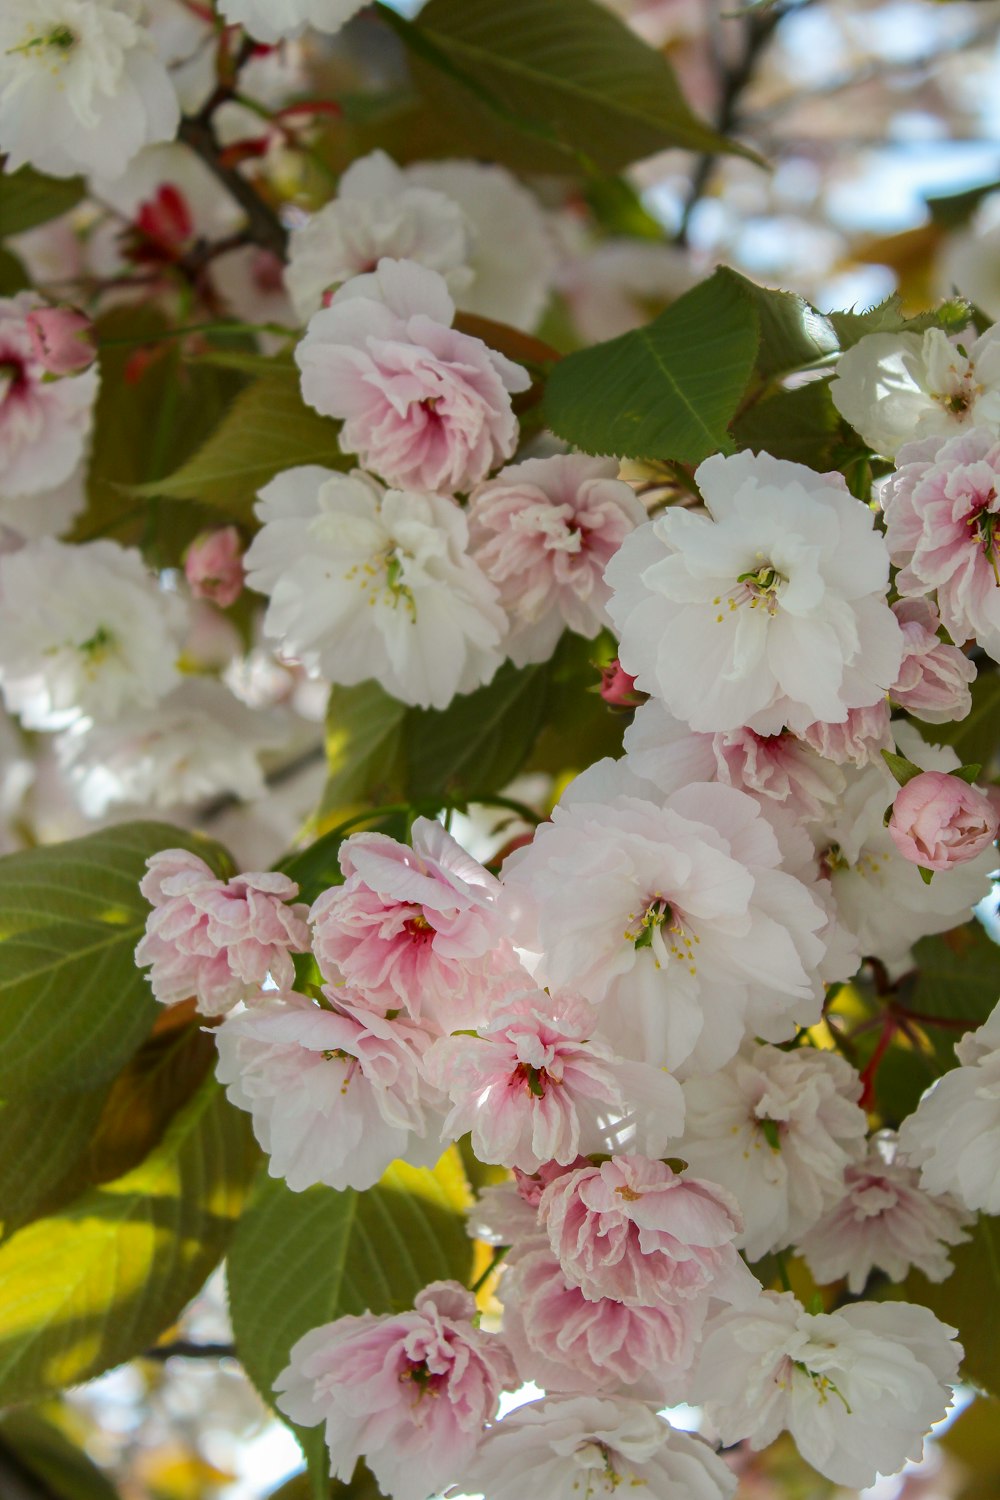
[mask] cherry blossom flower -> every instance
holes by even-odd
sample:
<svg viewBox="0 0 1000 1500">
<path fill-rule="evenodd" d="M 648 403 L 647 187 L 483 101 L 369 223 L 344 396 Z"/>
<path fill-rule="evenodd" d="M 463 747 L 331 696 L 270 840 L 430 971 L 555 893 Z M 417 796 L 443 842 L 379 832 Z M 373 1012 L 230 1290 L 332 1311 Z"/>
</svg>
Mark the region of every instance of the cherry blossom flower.
<svg viewBox="0 0 1000 1500">
<path fill-rule="evenodd" d="M 55 177 L 90 171 L 110 177 L 118 176 L 143 146 L 175 137 L 181 115 L 176 92 L 143 24 L 143 10 L 139 0 L 5 0 L 0 21 L 0 149 L 7 153 L 8 172 L 28 163 Z"/>
<path fill-rule="evenodd" d="M 629 486 L 617 479 L 617 462 L 568 453 L 509 465 L 475 491 L 469 505 L 470 553 L 499 592 L 500 601 L 511 618 L 511 633 L 506 643 L 507 654 L 519 665 L 549 658 L 564 628 L 590 639 L 610 623 L 606 606 L 610 591 L 603 581 L 604 569 L 628 533 L 645 520 L 645 511 Z"/>
<path fill-rule="evenodd" d="M 804 1048 L 784 1052 L 771 1045 L 750 1045 L 718 1073 L 689 1079 L 683 1086 L 687 1111 L 685 1133 L 674 1149 L 694 1172 L 728 1189 L 740 1206 L 746 1225 L 735 1241 L 752 1261 L 794 1242 L 843 1196 L 844 1170 L 863 1153 L 868 1121 L 858 1103 L 862 1084 L 855 1070 L 835 1053 Z"/>
<path fill-rule="evenodd" d="M 349 1483 L 358 1458 L 364 1456 L 382 1491 L 394 1500 L 422 1500 L 448 1486 L 472 1459 L 485 1423 L 496 1415 L 500 1392 L 517 1384 L 512 1362 L 502 1339 L 474 1327 L 475 1299 L 455 1281 L 432 1282 L 417 1295 L 413 1311 L 400 1314 L 347 1316 L 309 1332 L 292 1347 L 289 1365 L 275 1382 L 280 1410 L 294 1422 L 311 1427 L 324 1421 L 333 1477 Z"/>
<path fill-rule="evenodd" d="M 433 1166 L 441 1151 L 436 1132 L 440 1119 L 426 1109 L 433 1101 L 421 1074 L 420 1057 L 428 1041 L 425 1033 L 404 1020 L 389 1021 L 351 1003 L 350 992 L 337 997 L 340 1010 L 325 1009 L 300 994 L 285 991 L 280 997 L 259 997 L 249 1009 L 229 1015 L 216 1033 L 219 1053 L 217 1074 L 234 1104 L 252 1114 L 255 1135 L 269 1157 L 268 1173 L 283 1178 L 294 1192 L 320 1182 L 337 1190 L 373 1187 L 394 1159 L 405 1157 L 414 1165 Z"/>
<path fill-rule="evenodd" d="M 59 377 L 78 374 L 92 365 L 97 355 L 92 322 L 86 315 L 69 306 L 38 307 L 28 313 L 27 324 L 33 343 L 35 356 L 48 374 Z"/>
<path fill-rule="evenodd" d="M 881 749 L 893 750 L 893 739 L 888 701 L 884 697 L 877 703 L 864 708 L 852 708 L 844 721 L 834 724 L 818 722 L 804 728 L 801 732 L 802 740 L 824 758 L 839 764 L 852 764 L 859 767 L 870 763 L 881 764 Z"/>
<path fill-rule="evenodd" d="M 835 406 L 875 451 L 894 458 L 902 446 L 913 440 L 950 438 L 968 423 L 1000 425 L 1000 330 L 994 325 L 977 338 L 967 334 L 950 336 L 935 327 L 921 333 L 867 334 L 841 356 L 830 390 Z"/>
<path fill-rule="evenodd" d="M 89 719 L 77 720 L 56 742 L 57 759 L 83 812 L 90 818 L 104 817 L 110 809 L 121 805 L 166 808 L 226 794 L 249 800 L 262 796 L 265 790 L 262 756 L 288 742 L 290 725 L 280 711 L 250 710 L 220 683 L 202 677 L 188 679 L 152 708 L 125 711 L 111 723 L 95 723 Z"/>
<path fill-rule="evenodd" d="M 638 1490 L 650 1500 L 730 1500 L 736 1487 L 736 1477 L 703 1439 L 673 1428 L 648 1405 L 621 1395 L 551 1397 L 522 1404 L 491 1428 L 472 1461 L 460 1474 L 460 1489 L 488 1500 L 523 1500 L 528 1494 L 558 1500 L 615 1500 L 623 1493 Z"/>
<path fill-rule="evenodd" d="M 937 633 L 941 623 L 936 606 L 926 598 L 906 598 L 893 603 L 892 610 L 903 629 L 904 653 L 899 675 L 889 692 L 892 700 L 917 718 L 930 723 L 959 721 L 967 717 L 972 707 L 970 684 L 976 679 L 976 667 L 958 647 L 941 641 Z"/>
<path fill-rule="evenodd" d="M 467 262 L 471 249 L 470 227 L 461 208 L 440 190 L 412 182 L 385 152 L 378 150 L 354 161 L 340 179 L 336 198 L 291 232 L 285 282 L 299 316 L 305 320 L 323 306 L 335 289 L 352 277 L 373 271 L 383 257 L 414 262 L 442 274 L 452 295 L 457 296 L 473 277 Z"/>
<path fill-rule="evenodd" d="M 679 1084 L 661 1070 L 619 1058 L 606 1040 L 594 1035 L 598 1015 L 585 1001 L 529 989 L 509 993 L 477 1036 L 453 1036 L 434 1043 L 426 1064 L 429 1076 L 449 1094 L 454 1105 L 443 1126 L 446 1137 L 457 1138 L 471 1130 L 473 1148 L 480 1160 L 532 1172 L 550 1161 L 567 1166 L 582 1152 L 634 1149 L 653 1156 L 661 1154 L 683 1126 L 683 1102 Z"/>
<path fill-rule="evenodd" d="M 698 732 L 749 728 L 769 736 L 787 727 L 799 733 L 815 722 L 843 723 L 850 709 L 878 704 L 899 673 L 903 634 L 885 599 L 890 562 L 884 540 L 874 529 L 872 512 L 851 496 L 840 474 L 819 475 L 804 467 L 760 453 L 708 458 L 695 473 L 707 510 L 671 508 L 627 538 L 605 573 L 613 592 L 607 608 L 621 636 L 620 661 L 642 689 L 662 698 L 673 714 Z"/>
<path fill-rule="evenodd" d="M 970 427 L 943 444 L 936 438 L 906 445 L 900 452 L 898 469 L 881 494 L 891 558 L 900 569 L 895 585 L 903 596 L 923 596 L 935 591 L 942 622 L 956 643 L 974 637 L 991 656 L 1000 660 L 1000 566 L 994 538 L 1000 517 L 1000 442 L 996 427 Z M 1000 337 L 995 344 L 1000 361 Z"/>
<path fill-rule="evenodd" d="M 653 1307 L 629 1305 L 610 1298 L 591 1299 L 566 1279 L 558 1261 L 547 1245 L 517 1253 L 505 1265 L 498 1293 L 504 1308 L 503 1332 L 522 1379 L 532 1381 L 550 1392 L 621 1392 L 665 1404 L 684 1399 L 706 1307 L 698 1303 Z"/>
<path fill-rule="evenodd" d="M 167 1005 L 195 996 L 200 1011 L 215 1016 L 261 988 L 269 976 L 279 989 L 290 986 L 294 978 L 293 953 L 308 950 L 308 929 L 305 923 L 306 906 L 294 902 L 299 886 L 278 872 L 243 873 L 223 882 L 196 854 L 184 849 L 165 849 L 151 856 L 139 890 L 153 907 L 135 955 L 138 967 L 151 967 L 150 982 L 156 999 Z"/>
<path fill-rule="evenodd" d="M 675 1173 L 666 1163 L 635 1155 L 618 1155 L 598 1167 L 585 1167 L 563 1174 L 546 1187 L 540 1199 L 539 1218 L 567 1280 L 592 1300 L 608 1297 L 632 1306 L 657 1307 L 704 1303 L 710 1297 L 740 1305 L 752 1300 L 760 1287 L 733 1247 L 744 1225 L 735 1198 L 714 1183 Z"/>
<path fill-rule="evenodd" d="M 337 32 L 361 7 L 365 0 L 219 0 L 219 10 L 230 25 L 242 25 L 257 41 L 273 44 L 287 38 L 298 37 L 309 25 L 327 33 Z"/>
<path fill-rule="evenodd" d="M 983 792 L 956 776 L 938 771 L 927 771 L 913 777 L 897 791 L 888 828 L 889 835 L 904 858 L 928 870 L 945 871 L 973 860 L 995 842 L 998 826 L 997 814 Z"/>
<path fill-rule="evenodd" d="M 242 591 L 245 577 L 242 560 L 243 549 L 239 531 L 235 526 L 226 526 L 210 532 L 201 533 L 189 546 L 184 559 L 185 575 L 195 597 L 212 601 L 222 609 L 234 603 Z"/>
<path fill-rule="evenodd" d="M 309 465 L 282 473 L 261 490 L 257 513 L 264 524 L 243 559 L 250 587 L 270 596 L 264 630 L 313 674 L 321 673 L 335 683 L 350 685 L 374 678 L 394 696 L 407 703 L 445 708 L 457 692 L 467 692 L 491 679 L 502 659 L 501 643 L 508 624 L 493 587 L 467 553 L 467 525 L 461 508 L 443 497 L 384 489 L 358 470 L 349 476 Z"/>
<path fill-rule="evenodd" d="M 613 708 L 634 708 L 648 701 L 646 695 L 636 691 L 633 678 L 621 668 L 620 663 L 616 657 L 612 662 L 601 668 L 600 697 Z"/>
<path fill-rule="evenodd" d="M 341 446 L 393 486 L 451 494 L 470 489 L 514 452 L 519 428 L 511 406 L 511 394 L 527 390 L 531 381 L 526 371 L 476 338 L 451 328 L 455 307 L 442 276 L 412 261 L 383 259 L 375 272 L 345 282 L 328 306 L 314 315 L 296 352 L 305 400 L 323 414 L 342 419 Z"/>
<path fill-rule="evenodd" d="M 924 1435 L 947 1411 L 963 1349 L 953 1341 L 955 1331 L 939 1321 L 927 1308 L 903 1302 L 857 1302 L 830 1314 L 807 1314 L 792 1294 L 765 1292 L 751 1309 L 725 1309 L 709 1319 L 698 1356 L 690 1400 L 704 1403 L 706 1415 L 726 1446 L 747 1438 L 753 1451 L 764 1448 L 787 1427 L 805 1460 L 836 1484 L 860 1489 L 922 1457 Z"/>
<path fill-rule="evenodd" d="M 953 1195 L 968 1209 L 1000 1214 L 1000 1006 L 996 1006 L 985 1024 L 956 1043 L 955 1052 L 961 1065 L 935 1081 L 921 1099 L 916 1110 L 903 1121 L 899 1134 L 899 1154 L 907 1164 L 920 1169 L 920 1186 L 933 1195 Z"/>
<path fill-rule="evenodd" d="M 39 535 L 42 529 L 28 518 L 36 507 L 41 508 L 45 497 L 72 480 L 82 465 L 92 424 L 99 375 L 90 369 L 55 380 L 45 378 L 48 372 L 30 321 L 42 310 L 39 300 L 29 292 L 0 300 L 0 519 L 31 536 Z M 73 507 L 58 506 L 58 530 L 72 519 Z M 82 503 L 82 488 L 78 482 L 72 498 Z"/>
<path fill-rule="evenodd" d="M 712 735 L 693 733 L 655 698 L 640 706 L 624 736 L 628 764 L 637 776 L 651 781 L 667 796 L 693 781 L 716 781 L 747 793 L 786 811 L 796 821 L 815 820 L 835 806 L 845 786 L 845 778 L 838 768 L 804 740 L 786 731 L 767 737 L 745 727 Z"/>
<path fill-rule="evenodd" d="M 119 716 L 125 709 L 150 708 L 180 682 L 176 665 L 185 610 L 179 599 L 159 590 L 138 552 L 105 539 L 67 546 L 46 537 L 19 550 L 0 556 L 0 679 L 8 709 L 21 717 L 25 727 L 48 730 L 63 728 L 85 715 L 99 722 Z"/>
<path fill-rule="evenodd" d="M 502 944 L 506 925 L 496 905 L 499 883 L 435 821 L 418 817 L 411 831 L 412 846 L 403 845 L 381 833 L 352 834 L 340 847 L 339 859 L 345 882 L 324 892 L 312 906 L 313 949 L 323 972 L 332 984 L 344 983 L 364 995 L 367 1004 L 392 1010 L 404 1005 L 414 1017 L 439 1016 L 449 1029 L 480 1015 L 496 952 Z"/>
<path fill-rule="evenodd" d="M 819 1017 L 822 987 L 817 976 L 827 948 L 819 934 L 829 918 L 804 881 L 784 870 L 778 838 L 754 799 L 725 785 L 694 783 L 665 799 L 620 763 L 602 761 L 575 780 L 529 846 L 510 856 L 503 867 L 503 900 L 511 915 L 517 942 L 533 954 L 535 978 L 551 988 L 575 991 L 599 1006 L 601 1030 L 623 1055 L 665 1067 L 710 1070 L 727 1062 L 742 1042 L 750 998 L 767 985 L 771 1015 L 764 1034 L 772 1041 L 794 1035 L 794 1021 L 810 1025 Z"/>
<path fill-rule="evenodd" d="M 871 1139 L 866 1157 L 847 1166 L 844 1173 L 844 1196 L 797 1243 L 817 1282 L 826 1284 L 845 1277 L 851 1294 L 861 1294 L 872 1271 L 880 1270 L 899 1283 L 913 1266 L 934 1283 L 945 1280 L 953 1269 L 947 1248 L 969 1239 L 964 1229 L 973 1219 L 952 1194 L 931 1196 L 919 1186 L 919 1171 L 898 1160 L 897 1139 L 892 1131 L 880 1131 Z"/>
</svg>

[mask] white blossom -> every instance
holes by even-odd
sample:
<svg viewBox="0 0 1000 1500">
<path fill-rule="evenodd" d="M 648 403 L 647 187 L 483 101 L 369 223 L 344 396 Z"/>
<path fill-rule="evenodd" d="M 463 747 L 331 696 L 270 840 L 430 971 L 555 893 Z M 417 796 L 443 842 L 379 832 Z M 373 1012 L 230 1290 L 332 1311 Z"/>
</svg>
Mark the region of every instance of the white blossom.
<svg viewBox="0 0 1000 1500">
<path fill-rule="evenodd" d="M 160 591 L 137 553 L 105 539 L 73 546 L 45 538 L 0 558 L 0 682 L 9 711 L 20 716 L 25 727 L 50 730 L 63 728 L 84 715 L 101 722 L 129 710 L 152 707 L 179 681 L 176 665 L 185 613 L 180 599 Z"/>
<path fill-rule="evenodd" d="M 699 732 L 748 728 L 768 736 L 786 727 L 799 733 L 815 722 L 843 723 L 850 709 L 877 703 L 896 679 L 902 655 L 902 632 L 886 601 L 890 559 L 883 538 L 874 530 L 872 512 L 850 495 L 840 475 L 818 475 L 806 467 L 760 454 L 709 457 L 695 473 L 707 510 L 671 508 L 627 538 L 605 573 L 613 592 L 607 608 L 621 637 L 619 659 L 640 689 L 662 699 L 674 715 Z"/>
<path fill-rule="evenodd" d="M 5 0 L 0 16 L 0 148 L 7 152 L 7 171 L 28 163 L 56 177 L 91 171 L 110 178 L 119 175 L 143 146 L 175 137 L 180 117 L 178 99 L 168 74 L 153 48 L 140 0 Z"/>
<path fill-rule="evenodd" d="M 494 588 L 467 554 L 467 524 L 461 509 L 446 497 L 384 489 L 360 470 L 347 475 L 308 465 L 279 475 L 261 491 L 257 513 L 264 524 L 244 558 L 250 587 L 271 596 L 264 629 L 289 654 L 333 682 L 350 685 L 373 677 L 402 702 L 443 708 L 458 694 L 490 680 L 502 660 L 500 644 L 507 625 Z"/>
<path fill-rule="evenodd" d="M 219 9 L 229 24 L 241 24 L 255 40 L 272 44 L 284 39 L 298 36 L 309 26 L 328 33 L 337 32 L 361 7 L 365 0 L 219 0 Z"/>
<path fill-rule="evenodd" d="M 854 1489 L 872 1484 L 878 1474 L 891 1475 L 923 1454 L 923 1437 L 948 1408 L 962 1350 L 953 1340 L 955 1332 L 922 1306 L 901 1302 L 855 1303 L 830 1314 L 807 1314 L 792 1294 L 765 1292 L 750 1310 L 727 1309 L 709 1320 L 696 1365 L 692 1401 L 703 1402 L 709 1420 L 726 1446 L 747 1438 L 753 1450 L 764 1448 L 787 1427 L 804 1458 L 825 1477 Z"/>
<path fill-rule="evenodd" d="M 1000 428 L 1000 327 L 994 325 L 977 338 L 973 332 L 949 336 L 935 327 L 923 333 L 868 334 L 840 357 L 830 393 L 838 410 L 875 451 L 893 458 L 904 443 L 921 438 L 954 436 L 967 422 Z"/>
<path fill-rule="evenodd" d="M 751 1262 L 793 1243 L 842 1197 L 845 1168 L 863 1154 L 867 1120 L 858 1103 L 862 1087 L 857 1072 L 836 1053 L 804 1047 L 786 1052 L 772 1046 L 750 1044 L 725 1067 L 712 1075 L 689 1078 L 683 1086 L 687 1114 L 684 1135 L 675 1149 L 695 1174 L 721 1184 L 735 1196 L 743 1212 L 746 1227 L 736 1241 Z"/>
</svg>

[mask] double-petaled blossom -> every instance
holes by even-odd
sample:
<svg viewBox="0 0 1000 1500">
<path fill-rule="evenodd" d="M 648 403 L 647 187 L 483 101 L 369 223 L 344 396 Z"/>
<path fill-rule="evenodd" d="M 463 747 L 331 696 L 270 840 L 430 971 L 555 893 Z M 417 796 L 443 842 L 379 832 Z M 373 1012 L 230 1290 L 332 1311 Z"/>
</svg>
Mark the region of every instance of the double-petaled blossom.
<svg viewBox="0 0 1000 1500">
<path fill-rule="evenodd" d="M 619 1395 L 550 1397 L 521 1405 L 492 1427 L 459 1481 L 462 1490 L 492 1500 L 522 1500 L 529 1495 L 558 1500 L 616 1500 L 623 1494 L 638 1493 L 650 1500 L 731 1500 L 737 1483 L 735 1475 L 701 1438 L 672 1428 L 649 1404 Z"/>
<path fill-rule="evenodd" d="M 739 1203 L 746 1226 L 736 1240 L 751 1262 L 793 1243 L 842 1197 L 845 1171 L 863 1152 L 868 1121 L 858 1103 L 862 1084 L 856 1071 L 836 1053 L 803 1047 L 787 1053 L 770 1045 L 750 1045 L 718 1073 L 690 1078 L 683 1086 L 687 1113 L 684 1135 L 674 1149 L 692 1171 L 725 1187 Z"/>
<path fill-rule="evenodd" d="M 962 1350 L 954 1341 L 954 1330 L 940 1322 L 927 1308 L 902 1302 L 857 1302 L 830 1314 L 808 1314 L 791 1293 L 764 1292 L 753 1308 L 724 1310 L 709 1319 L 698 1356 L 690 1400 L 703 1402 L 708 1420 L 726 1446 L 747 1439 L 754 1451 L 766 1447 L 784 1429 L 789 1430 L 802 1456 L 827 1478 L 853 1489 L 871 1485 L 878 1474 L 895 1474 L 908 1459 L 920 1459 L 925 1434 L 948 1410 Z"/>
<path fill-rule="evenodd" d="M 912 777 L 895 795 L 888 831 L 896 847 L 905 859 L 928 870 L 946 871 L 975 859 L 995 842 L 998 826 L 997 813 L 984 793 L 959 777 L 940 771 L 926 771 Z"/>
<path fill-rule="evenodd" d="M 270 1175 L 283 1178 L 294 1192 L 320 1182 L 334 1188 L 364 1190 L 374 1185 L 394 1159 L 404 1156 L 415 1165 L 432 1166 L 440 1153 L 440 1119 L 421 1070 L 421 1059 L 428 1040 L 426 1033 L 406 1019 L 390 1020 L 352 1003 L 351 992 L 337 992 L 337 1010 L 327 1009 L 292 991 L 278 996 L 259 996 L 248 1009 L 229 1015 L 217 1032 L 219 1055 L 217 1073 L 233 1103 L 252 1114 L 255 1135 L 269 1157 Z"/>
<path fill-rule="evenodd" d="M 57 379 L 50 379 L 49 363 L 31 319 L 59 309 L 45 309 L 33 293 L 21 293 L 11 298 L 0 298 L 0 520 L 29 538 L 63 529 L 83 499 L 81 475 L 98 386 L 97 372 L 80 366 Z"/>
<path fill-rule="evenodd" d="M 539 1204 L 539 1219 L 567 1280 L 593 1301 L 606 1297 L 631 1305 L 650 1307 L 704 1304 L 711 1298 L 740 1305 L 752 1300 L 760 1288 L 733 1246 L 744 1224 L 734 1197 L 712 1182 L 676 1173 L 664 1162 L 635 1155 L 614 1156 L 600 1166 L 586 1166 L 562 1174 L 544 1189 Z"/>
<path fill-rule="evenodd" d="M 496 903 L 500 885 L 440 824 L 422 817 L 414 822 L 409 847 L 381 833 L 354 834 L 342 844 L 339 857 L 344 883 L 325 891 L 312 906 L 313 951 L 327 980 L 333 985 L 343 982 L 364 996 L 367 1004 L 389 1011 L 404 1007 L 415 1017 L 434 1016 L 449 1030 L 482 1016 L 494 967 L 505 955 L 505 923 Z M 512 955 L 507 966 L 517 970 Z"/>
<path fill-rule="evenodd" d="M 104 539 L 73 546 L 45 538 L 0 557 L 0 677 L 7 706 L 29 728 L 54 731 L 85 717 L 102 723 L 129 710 L 152 707 L 181 681 L 176 667 L 185 615 L 180 599 L 159 589 L 137 551 Z"/>
<path fill-rule="evenodd" d="M 973 422 L 1000 428 L 1000 329 L 994 326 L 975 339 L 967 335 L 948 335 L 937 327 L 922 333 L 868 334 L 841 356 L 830 392 L 836 407 L 874 450 L 893 458 L 907 442 L 926 438 L 937 445 Z"/>
<path fill-rule="evenodd" d="M 347 686 L 374 678 L 392 695 L 409 704 L 445 708 L 456 693 L 467 692 L 491 679 L 500 664 L 507 621 L 492 584 L 468 555 L 468 531 L 464 513 L 452 500 L 433 494 L 387 490 L 359 471 L 346 475 L 311 466 L 285 471 L 262 489 L 257 510 L 263 524 L 244 559 L 250 587 L 270 597 L 263 628 L 287 656 L 298 658 L 310 672 Z"/>
<path fill-rule="evenodd" d="M 899 1134 L 899 1154 L 906 1163 L 920 1169 L 920 1186 L 932 1195 L 953 1194 L 966 1208 L 992 1214 L 1000 1213 L 1000 1006 L 995 1007 L 986 1023 L 954 1046 L 961 1065 L 940 1077 L 923 1096 L 914 1112 L 903 1121 Z"/>
<path fill-rule="evenodd" d="M 885 1130 L 872 1137 L 865 1157 L 846 1166 L 843 1179 L 844 1196 L 798 1242 L 798 1248 L 820 1285 L 846 1278 L 849 1293 L 861 1294 L 872 1271 L 881 1271 L 898 1283 L 915 1267 L 933 1283 L 945 1280 L 953 1269 L 947 1248 L 968 1239 L 965 1229 L 972 1217 L 952 1194 L 932 1195 L 919 1186 L 919 1171 L 899 1160 L 895 1133 Z"/>
<path fill-rule="evenodd" d="M 654 787 L 631 775 L 626 764 L 599 762 L 574 782 L 529 846 L 510 857 L 503 867 L 503 902 L 510 909 L 518 943 L 538 956 L 534 974 L 545 986 L 578 992 L 599 1006 L 600 1028 L 624 1055 L 665 1067 L 709 1070 L 730 1060 L 744 1037 L 751 1003 L 766 987 L 771 1019 L 754 1015 L 754 1029 L 775 1042 L 794 1034 L 794 1021 L 809 1025 L 818 1018 L 822 995 L 817 970 L 825 957 L 827 914 L 804 881 L 784 870 L 778 838 L 755 799 L 728 786 L 694 782 L 664 800 Z"/>
<path fill-rule="evenodd" d="M 930 723 L 942 723 L 967 718 L 972 706 L 970 686 L 976 677 L 976 667 L 959 648 L 941 640 L 938 633 L 941 622 L 936 606 L 925 597 L 900 599 L 891 607 L 902 628 L 904 639 L 903 659 L 897 679 L 890 691 L 891 699 L 917 718 Z"/>
<path fill-rule="evenodd" d="M 606 608 L 610 591 L 603 578 L 605 568 L 628 534 L 644 521 L 646 512 L 630 487 L 617 478 L 617 462 L 574 453 L 521 461 L 506 468 L 475 490 L 469 506 L 470 553 L 496 588 L 512 623 L 505 650 L 518 665 L 549 658 L 564 628 L 590 639 L 610 623 Z"/>
<path fill-rule="evenodd" d="M 707 508 L 701 512 L 672 507 L 628 537 L 606 571 L 613 592 L 607 608 L 621 637 L 620 661 L 641 688 L 662 699 L 673 714 L 695 730 L 710 732 L 748 727 L 768 736 L 787 728 L 799 733 L 815 722 L 844 723 L 850 710 L 878 704 L 897 677 L 902 654 L 902 632 L 886 601 L 890 557 L 870 510 L 852 496 L 840 474 L 823 474 L 763 453 L 707 458 L 695 475 Z"/>
<path fill-rule="evenodd" d="M 683 1125 L 683 1100 L 678 1083 L 661 1069 L 620 1058 L 608 1040 L 596 1035 L 598 1014 L 586 1001 L 530 989 L 514 990 L 497 1003 L 496 1012 L 475 1036 L 461 1035 L 437 1041 L 426 1062 L 430 1076 L 450 1097 L 454 1105 L 445 1122 L 444 1134 L 456 1138 L 471 1130 L 473 1148 L 480 1160 L 534 1172 L 548 1162 L 569 1165 L 582 1153 L 632 1149 L 653 1156 L 660 1155 Z"/>
<path fill-rule="evenodd" d="M 557 1258 L 547 1245 L 535 1245 L 515 1252 L 505 1267 L 498 1292 L 504 1310 L 503 1331 L 521 1377 L 551 1392 L 621 1392 L 666 1404 L 684 1399 L 706 1309 L 700 1302 L 651 1307 L 629 1304 L 607 1297 L 593 1299 L 567 1279 Z"/>
<path fill-rule="evenodd" d="M 1000 437 L 997 425 L 970 427 L 943 443 L 937 437 L 909 443 L 899 453 L 897 470 L 881 494 L 892 562 L 900 569 L 895 583 L 900 593 L 908 597 L 935 594 L 940 617 L 955 643 L 973 638 L 995 659 L 1000 660 L 1000 561 L 997 532 L 1000 522 Z M 995 344 L 1000 363 L 1000 337 Z"/>
<path fill-rule="evenodd" d="M 417 1295 L 413 1311 L 394 1315 L 347 1316 L 313 1330 L 292 1346 L 290 1363 L 275 1382 L 280 1410 L 293 1421 L 310 1427 L 324 1422 L 332 1476 L 348 1483 L 359 1457 L 364 1457 L 383 1492 L 394 1500 L 423 1500 L 447 1487 L 470 1463 L 486 1423 L 495 1417 L 501 1392 L 517 1384 L 513 1363 L 502 1340 L 475 1327 L 476 1304 L 471 1294 L 454 1281 L 432 1282 Z"/>
<path fill-rule="evenodd" d="M 243 873 L 223 882 L 196 854 L 184 849 L 165 849 L 151 856 L 139 890 L 153 907 L 135 954 L 138 967 L 150 967 L 149 979 L 157 1001 L 170 1005 L 194 996 L 199 1010 L 211 1016 L 225 1011 L 259 991 L 268 979 L 281 990 L 291 985 L 294 978 L 293 954 L 308 950 L 309 938 L 305 905 L 294 901 L 299 886 L 278 872 Z"/>
<path fill-rule="evenodd" d="M 140 0 L 5 0 L 0 17 L 0 149 L 7 153 L 7 169 L 12 171 L 27 163 L 58 177 L 86 171 L 116 178 L 143 146 L 175 137 L 180 117 L 178 98 L 169 75 L 154 48 Z"/>
<path fill-rule="evenodd" d="M 305 400 L 322 414 L 342 419 L 341 447 L 390 484 L 401 488 L 450 494 L 472 488 L 514 453 L 519 427 L 511 405 L 511 395 L 530 387 L 528 372 L 475 337 L 452 328 L 456 308 L 441 275 L 412 261 L 383 259 L 373 273 L 354 277 L 343 285 L 327 307 L 314 314 L 296 351 Z"/>
</svg>

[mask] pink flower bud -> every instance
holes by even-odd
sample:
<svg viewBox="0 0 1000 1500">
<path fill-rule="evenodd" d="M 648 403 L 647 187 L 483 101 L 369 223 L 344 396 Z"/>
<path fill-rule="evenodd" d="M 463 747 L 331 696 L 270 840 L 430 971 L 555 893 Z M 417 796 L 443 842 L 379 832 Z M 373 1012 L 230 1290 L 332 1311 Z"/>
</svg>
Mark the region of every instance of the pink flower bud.
<svg viewBox="0 0 1000 1500">
<path fill-rule="evenodd" d="M 184 562 L 186 578 L 195 597 L 209 600 L 223 608 L 233 604 L 242 591 L 245 578 L 242 560 L 243 552 L 239 532 L 235 526 L 228 526 L 215 531 L 203 533 L 193 541 L 187 551 Z"/>
<path fill-rule="evenodd" d="M 973 859 L 992 843 L 998 832 L 998 817 L 988 798 L 979 790 L 951 774 L 931 771 L 913 777 L 896 795 L 888 828 L 895 845 L 904 858 L 931 871 L 944 871 Z"/>
<path fill-rule="evenodd" d="M 600 695 L 609 705 L 620 708 L 637 706 L 646 700 L 647 695 L 635 689 L 635 678 L 623 670 L 617 658 L 601 669 L 601 682 L 599 690 Z"/>
<path fill-rule="evenodd" d="M 36 357 L 50 375 L 60 376 L 76 374 L 88 368 L 96 357 L 92 324 L 87 316 L 70 306 L 54 306 L 34 309 L 27 316 L 27 324 Z"/>
</svg>

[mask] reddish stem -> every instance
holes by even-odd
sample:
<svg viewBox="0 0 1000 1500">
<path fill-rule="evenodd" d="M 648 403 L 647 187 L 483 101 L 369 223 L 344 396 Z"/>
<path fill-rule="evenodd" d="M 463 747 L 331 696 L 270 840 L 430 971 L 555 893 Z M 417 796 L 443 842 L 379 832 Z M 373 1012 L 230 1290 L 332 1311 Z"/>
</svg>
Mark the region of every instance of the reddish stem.
<svg viewBox="0 0 1000 1500">
<path fill-rule="evenodd" d="M 883 1019 L 881 1034 L 871 1058 L 860 1075 L 863 1087 L 860 1104 L 866 1111 L 872 1108 L 875 1102 L 875 1084 L 880 1065 L 890 1045 L 898 1025 L 896 1018 L 890 1014 L 886 1014 Z"/>
</svg>

